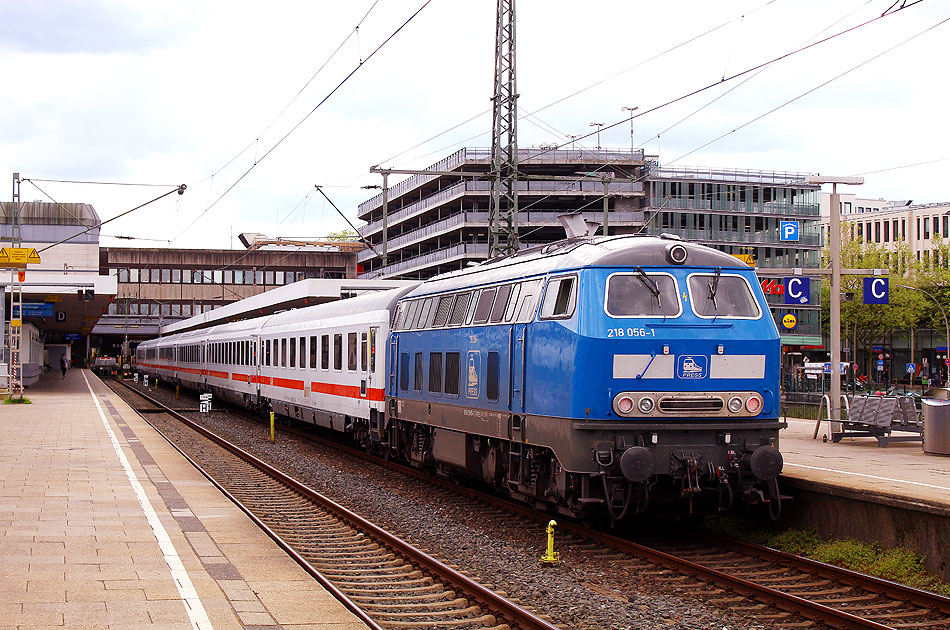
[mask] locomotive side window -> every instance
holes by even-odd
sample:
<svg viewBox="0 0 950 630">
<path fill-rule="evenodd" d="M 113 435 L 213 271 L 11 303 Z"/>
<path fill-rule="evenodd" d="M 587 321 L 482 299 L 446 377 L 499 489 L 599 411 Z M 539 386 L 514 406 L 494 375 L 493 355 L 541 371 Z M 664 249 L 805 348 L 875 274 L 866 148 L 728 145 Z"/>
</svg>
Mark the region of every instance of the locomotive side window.
<svg viewBox="0 0 950 630">
<path fill-rule="evenodd" d="M 497 289 L 495 288 L 489 288 L 482 291 L 478 298 L 472 322 L 475 324 L 483 324 L 487 322 L 491 313 L 493 303 Z"/>
<path fill-rule="evenodd" d="M 310 353 L 309 367 L 312 369 L 317 369 L 317 336 L 310 336 L 309 347 Z"/>
<path fill-rule="evenodd" d="M 471 324 L 473 318 L 475 309 L 476 309 L 478 301 L 479 291 L 475 291 L 472 295 L 463 324 Z"/>
<path fill-rule="evenodd" d="M 650 273 L 639 270 L 635 273 L 616 273 L 609 276 L 606 289 L 605 310 L 612 317 L 648 317 L 652 316 L 677 317 L 681 314 L 681 302 L 678 296 L 677 286 L 674 278 L 668 274 Z"/>
<path fill-rule="evenodd" d="M 348 333 L 347 354 L 348 362 L 347 360 L 348 370 L 352 371 L 356 371 L 357 367 L 357 333 Z"/>
<path fill-rule="evenodd" d="M 490 321 L 493 323 L 501 322 L 504 316 L 508 302 L 512 289 L 512 285 L 508 284 L 507 285 L 499 286 L 494 304 L 491 309 Z"/>
<path fill-rule="evenodd" d="M 334 342 L 334 369 L 338 371 L 342 370 L 342 361 L 343 351 L 342 334 L 334 334 L 333 340 Z"/>
<path fill-rule="evenodd" d="M 535 280 L 522 283 L 520 303 L 517 319 L 518 322 L 530 322 L 534 317 L 536 310 L 542 280 Z"/>
<path fill-rule="evenodd" d="M 521 283 L 512 286 L 511 291 L 505 313 L 504 322 L 510 322 L 514 318 L 515 310 L 521 290 Z"/>
<path fill-rule="evenodd" d="M 434 320 L 431 325 L 434 327 L 440 327 L 444 326 L 448 318 L 455 296 L 453 295 L 440 296 Z"/>
<path fill-rule="evenodd" d="M 489 352 L 487 357 L 486 374 L 486 395 L 489 400 L 497 401 L 499 396 L 499 352 Z"/>
<path fill-rule="evenodd" d="M 460 359 L 460 353 L 456 352 L 447 352 L 445 356 L 445 385 L 444 390 L 446 394 L 459 395 Z"/>
<path fill-rule="evenodd" d="M 545 319 L 570 317 L 574 311 L 576 299 L 576 276 L 571 276 L 549 279 L 542 306 L 540 316 Z"/>
<path fill-rule="evenodd" d="M 400 354 L 399 374 L 400 384 L 400 389 L 407 392 L 409 384 L 409 354 L 404 352 Z"/>
<path fill-rule="evenodd" d="M 429 353 L 429 392 L 436 393 L 441 393 L 442 389 L 442 352 Z"/>
<path fill-rule="evenodd" d="M 427 298 L 422 302 L 422 306 L 420 307 L 417 321 L 414 327 L 417 329 L 423 329 L 427 327 L 433 299 L 431 298 Z"/>
<path fill-rule="evenodd" d="M 424 375 L 423 371 L 424 365 L 423 353 L 416 352 L 414 356 L 414 371 L 413 390 L 421 392 L 423 388 L 423 381 Z"/>
<path fill-rule="evenodd" d="M 464 323 L 468 310 L 469 305 L 472 299 L 472 292 L 471 291 L 458 294 L 450 317 L 448 321 L 448 326 L 456 326 Z"/>
<path fill-rule="evenodd" d="M 401 327 L 402 330 L 408 330 L 413 329 L 419 303 L 417 299 L 408 304 L 405 321 Z"/>
<path fill-rule="evenodd" d="M 322 370 L 329 370 L 329 360 L 330 352 L 329 335 L 322 335 L 321 340 L 321 364 Z"/>
<path fill-rule="evenodd" d="M 716 273 L 692 274 L 687 279 L 693 311 L 697 316 L 705 318 L 724 317 L 750 319 L 758 319 L 762 313 L 746 279 L 737 275 L 726 275 L 717 271 Z"/>
</svg>

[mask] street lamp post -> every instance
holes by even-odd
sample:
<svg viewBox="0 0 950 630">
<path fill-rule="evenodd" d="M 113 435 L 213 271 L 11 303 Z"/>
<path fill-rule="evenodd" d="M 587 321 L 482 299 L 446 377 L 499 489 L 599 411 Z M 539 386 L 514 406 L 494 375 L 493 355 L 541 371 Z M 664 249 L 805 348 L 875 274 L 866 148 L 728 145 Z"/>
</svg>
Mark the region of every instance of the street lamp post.
<svg viewBox="0 0 950 630">
<path fill-rule="evenodd" d="M 634 151 L 634 135 L 633 114 L 638 108 L 638 106 L 631 107 L 623 106 L 622 111 L 630 111 L 630 133 L 631 151 L 632 155 Z"/>
<path fill-rule="evenodd" d="M 605 123 L 601 122 L 592 122 L 588 124 L 591 127 L 597 127 L 597 151 L 601 150 L 600 137 L 600 132 Z"/>
<path fill-rule="evenodd" d="M 864 183 L 864 177 L 822 176 L 815 176 L 806 178 L 806 184 L 819 184 L 832 183 L 832 191 L 830 199 L 830 232 L 829 237 L 831 272 L 830 303 L 830 345 L 831 381 L 831 402 L 830 406 L 832 422 L 840 422 L 841 402 L 840 359 L 841 351 L 840 308 L 841 295 L 840 226 L 840 198 L 837 192 L 837 183 L 859 185 Z"/>
<path fill-rule="evenodd" d="M 948 318 L 946 312 L 938 300 L 930 293 L 920 288 L 907 285 L 896 285 L 902 288 L 918 291 L 924 294 L 936 303 L 945 321 L 945 330 L 948 350 L 950 350 L 950 322 L 948 322 Z M 950 381 L 950 371 L 948 371 L 948 381 Z M 911 361 L 913 361 L 913 357 L 911 357 Z"/>
<path fill-rule="evenodd" d="M 571 140 L 571 146 L 572 152 L 575 148 L 575 142 L 576 138 L 581 137 L 577 134 L 568 134 L 565 136 Z"/>
</svg>

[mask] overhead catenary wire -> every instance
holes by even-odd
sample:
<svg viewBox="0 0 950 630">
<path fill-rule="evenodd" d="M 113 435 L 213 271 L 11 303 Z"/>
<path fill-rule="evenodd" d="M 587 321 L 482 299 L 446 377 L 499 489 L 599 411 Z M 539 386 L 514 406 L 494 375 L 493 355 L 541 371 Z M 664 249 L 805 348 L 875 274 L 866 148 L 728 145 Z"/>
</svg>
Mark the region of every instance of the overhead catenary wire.
<svg viewBox="0 0 950 630">
<path fill-rule="evenodd" d="M 300 120 L 284 135 L 263 154 L 243 173 L 213 202 L 207 207 L 172 240 L 173 242 L 178 239 L 229 193 L 258 165 L 283 143 L 289 137 L 314 113 L 325 103 L 368 62 L 430 4 L 432 0 L 425 0 L 425 2 L 375 48 L 365 59 L 360 61 L 353 69 Z"/>
</svg>

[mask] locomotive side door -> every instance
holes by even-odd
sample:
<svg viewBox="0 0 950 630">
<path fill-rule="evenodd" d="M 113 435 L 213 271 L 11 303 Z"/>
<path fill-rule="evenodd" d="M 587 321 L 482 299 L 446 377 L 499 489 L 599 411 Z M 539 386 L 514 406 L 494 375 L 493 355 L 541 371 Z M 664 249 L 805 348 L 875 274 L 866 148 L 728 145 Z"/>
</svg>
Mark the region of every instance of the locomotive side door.
<svg viewBox="0 0 950 630">
<path fill-rule="evenodd" d="M 510 374 L 510 383 L 509 408 L 512 413 L 520 413 L 525 411 L 525 365 L 527 338 L 527 324 L 514 324 L 511 328 L 511 334 L 510 355 L 511 359 Z"/>
</svg>

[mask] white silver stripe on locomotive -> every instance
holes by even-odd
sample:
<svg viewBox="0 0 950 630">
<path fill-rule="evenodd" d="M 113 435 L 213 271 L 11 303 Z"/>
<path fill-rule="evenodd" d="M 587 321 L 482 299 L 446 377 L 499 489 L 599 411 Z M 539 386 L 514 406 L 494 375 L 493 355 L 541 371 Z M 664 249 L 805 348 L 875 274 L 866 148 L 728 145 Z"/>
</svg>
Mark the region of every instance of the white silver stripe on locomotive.
<svg viewBox="0 0 950 630">
<path fill-rule="evenodd" d="M 675 355 L 623 354 L 615 354 L 613 358 L 613 378 L 666 379 L 674 379 Z M 742 379 L 763 378 L 765 374 L 766 355 L 711 355 L 710 360 L 709 379 Z"/>
</svg>

